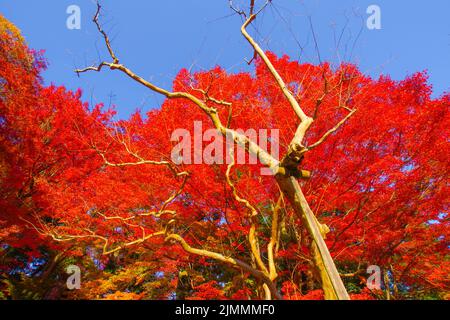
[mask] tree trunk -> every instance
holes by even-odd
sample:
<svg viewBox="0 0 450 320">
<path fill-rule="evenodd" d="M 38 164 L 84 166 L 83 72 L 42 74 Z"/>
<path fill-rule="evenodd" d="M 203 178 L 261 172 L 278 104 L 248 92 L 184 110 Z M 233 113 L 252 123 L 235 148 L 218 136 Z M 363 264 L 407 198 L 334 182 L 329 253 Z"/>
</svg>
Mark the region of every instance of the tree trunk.
<svg viewBox="0 0 450 320">
<path fill-rule="evenodd" d="M 332 300 L 350 300 L 349 296 L 336 268 L 323 237 L 324 230 L 320 225 L 309 206 L 296 178 L 277 175 L 276 177 L 278 184 L 286 197 L 288 198 L 295 212 L 307 229 L 312 238 L 312 252 L 315 265 L 321 278 L 322 286 L 324 291 L 325 299 Z"/>
</svg>

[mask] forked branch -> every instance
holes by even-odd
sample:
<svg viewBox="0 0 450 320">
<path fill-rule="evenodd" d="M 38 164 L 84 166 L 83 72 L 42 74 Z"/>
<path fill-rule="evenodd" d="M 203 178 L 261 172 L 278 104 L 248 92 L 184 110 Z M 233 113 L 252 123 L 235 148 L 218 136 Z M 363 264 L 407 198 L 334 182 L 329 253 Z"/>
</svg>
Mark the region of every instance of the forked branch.
<svg viewBox="0 0 450 320">
<path fill-rule="evenodd" d="M 277 289 L 271 280 L 267 276 L 267 275 L 260 271 L 255 269 L 248 264 L 240 260 L 231 257 L 227 257 L 221 254 L 202 249 L 198 249 L 191 247 L 180 235 L 172 234 L 167 236 L 166 240 L 172 240 L 176 241 L 181 244 L 184 250 L 190 253 L 197 255 L 211 258 L 215 260 L 220 261 L 239 268 L 249 273 L 255 277 L 263 282 L 268 288 L 272 296 L 278 299 L 282 299 Z"/>
</svg>

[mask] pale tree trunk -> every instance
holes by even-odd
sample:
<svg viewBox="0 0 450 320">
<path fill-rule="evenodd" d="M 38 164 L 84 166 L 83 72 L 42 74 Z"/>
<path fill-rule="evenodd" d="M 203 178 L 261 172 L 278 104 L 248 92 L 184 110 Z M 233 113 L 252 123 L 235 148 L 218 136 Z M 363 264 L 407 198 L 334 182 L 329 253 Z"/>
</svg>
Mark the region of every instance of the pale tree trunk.
<svg viewBox="0 0 450 320">
<path fill-rule="evenodd" d="M 312 239 L 312 253 L 315 266 L 320 276 L 325 298 L 331 300 L 337 299 L 342 300 L 348 300 L 349 296 L 341 279 L 324 240 L 323 235 L 325 232 L 324 228 L 318 223 L 303 194 L 297 180 L 293 177 L 287 177 L 278 175 L 276 178 L 281 189 L 290 202 L 296 214 L 301 220 L 303 224 L 307 229 Z"/>
</svg>

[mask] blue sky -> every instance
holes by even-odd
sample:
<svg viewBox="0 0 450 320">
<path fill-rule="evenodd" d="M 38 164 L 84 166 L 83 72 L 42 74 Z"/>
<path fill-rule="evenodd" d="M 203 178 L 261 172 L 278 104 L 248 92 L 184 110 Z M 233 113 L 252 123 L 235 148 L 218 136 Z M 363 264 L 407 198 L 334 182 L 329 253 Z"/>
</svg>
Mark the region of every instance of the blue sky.
<svg viewBox="0 0 450 320">
<path fill-rule="evenodd" d="M 450 89 L 450 0 L 419 1 L 415 0 L 275 0 L 259 18 L 251 32 L 264 48 L 279 54 L 286 54 L 303 62 L 318 62 L 309 20 L 310 16 L 322 59 L 337 63 L 340 59 L 357 63 L 364 72 L 375 77 L 382 73 L 389 74 L 395 79 L 401 79 L 417 71 L 428 70 L 435 97 Z M 206 69 L 219 65 L 232 72 L 250 70 L 243 59 L 251 57 L 252 51 L 240 34 L 241 18 L 231 12 L 227 0 L 173 0 L 155 1 L 133 0 L 123 1 L 103 0 L 104 14 L 102 20 L 113 41 L 113 45 L 122 62 L 144 77 L 170 89 L 172 80 L 180 68 Z M 46 50 L 49 68 L 44 75 L 45 81 L 73 89 L 82 88 L 84 93 L 83 99 L 91 103 L 115 104 L 121 118 L 126 117 L 138 108 L 144 111 L 158 107 L 163 99 L 116 72 L 88 73 L 78 78 L 72 70 L 97 62 L 99 56 L 107 58 L 102 41 L 91 20 L 95 10 L 94 0 L 42 0 L 38 1 L 20 0 L 0 0 L 0 12 L 20 28 L 32 48 Z M 65 11 L 69 5 L 78 5 L 81 9 L 81 30 L 70 30 L 65 26 L 68 15 Z M 374 4 L 381 8 L 381 30 L 370 30 L 366 27 L 367 7 Z M 339 48 L 340 56 L 336 55 L 336 41 L 344 28 Z M 243 0 L 235 0 L 237 5 L 248 3 Z"/>
</svg>

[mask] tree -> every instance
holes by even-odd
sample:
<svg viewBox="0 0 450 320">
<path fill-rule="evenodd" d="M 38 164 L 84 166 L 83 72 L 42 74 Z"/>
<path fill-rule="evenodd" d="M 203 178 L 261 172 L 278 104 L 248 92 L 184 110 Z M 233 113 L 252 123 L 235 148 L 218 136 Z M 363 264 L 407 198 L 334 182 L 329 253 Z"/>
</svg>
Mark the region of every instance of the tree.
<svg viewBox="0 0 450 320">
<path fill-rule="evenodd" d="M 80 255 L 81 249 L 71 246 L 70 251 L 54 242 L 44 241 L 26 221 L 35 221 L 37 216 L 48 224 L 56 221 L 48 209 L 49 203 L 47 188 L 51 184 L 70 177 L 76 171 L 79 179 L 84 174 L 89 174 L 84 162 L 96 157 L 95 153 L 80 156 L 77 150 L 86 148 L 74 134 L 79 129 L 89 131 L 92 126 L 109 118 L 112 114 L 107 112 L 100 113 L 100 105 L 89 111 L 87 104 L 80 103 L 81 92 L 68 92 L 62 87 L 44 87 L 40 75 L 47 65 L 41 53 L 28 49 L 18 29 L 2 16 L 0 16 L 0 174 L 0 227 L 0 253 L 1 289 L 11 292 L 8 296 L 17 297 L 24 292 L 30 293 L 27 297 L 50 297 L 44 292 L 46 285 L 42 283 L 55 276 L 55 256 L 59 262 L 65 260 L 64 254 L 74 257 Z M 30 280 L 27 288 L 22 288 L 18 280 L 28 278 L 39 278 Z M 54 210 L 58 210 L 55 202 Z"/>
<path fill-rule="evenodd" d="M 128 120 L 112 121 L 112 112 L 98 106 L 91 110 L 80 101 L 81 95 L 68 92 L 61 88 L 42 88 L 37 73 L 29 80 L 35 87 L 24 90 L 36 108 L 31 110 L 12 90 L 1 99 L 2 129 L 6 133 L 2 142 L 9 168 L 1 185 L 11 195 L 3 200 L 8 224 L 41 235 L 40 240 L 61 249 L 75 242 L 78 246 L 69 253 L 85 254 L 97 263 L 89 273 L 87 290 L 73 295 L 91 298 L 171 298 L 222 299 L 226 298 L 347 299 L 349 292 L 354 299 L 442 296 L 448 288 L 448 231 L 447 202 L 449 94 L 433 100 L 425 73 L 418 73 L 398 83 L 385 76 L 375 79 L 363 75 L 355 65 L 303 64 L 263 51 L 246 30 L 260 12 L 251 0 L 249 14 L 234 8 L 245 20 L 241 31 L 255 53 L 255 76 L 246 73 L 230 74 L 218 67 L 208 71 L 190 72 L 182 69 L 174 80 L 172 90 L 168 91 L 145 80 L 121 63 L 99 21 L 100 4 L 94 19 L 112 60 L 76 72 L 102 71 L 106 68 L 123 73 L 136 82 L 167 97 L 161 109 L 150 111 L 145 118 L 138 112 Z M 194 121 L 202 121 L 202 133 L 212 128 L 225 137 L 231 137 L 237 146 L 222 145 L 222 153 L 229 156 L 229 163 L 198 164 L 176 163 L 171 156 L 177 142 L 171 141 L 172 133 L 181 128 L 194 135 Z M 245 130 L 253 128 L 279 129 L 282 158 L 278 160 L 238 128 Z M 383 293 L 364 289 L 366 266 L 379 265 L 384 273 Z M 239 150 L 260 157 L 257 165 L 236 163 Z M 5 68 L 1 78 L 12 84 L 24 82 L 9 80 L 13 73 Z M 274 176 L 260 176 L 261 167 L 271 168 Z M 28 206 L 16 200 L 26 190 Z M 266 137 L 266 143 L 274 148 L 274 141 Z M 194 143 L 188 148 L 194 153 Z"/>
</svg>

